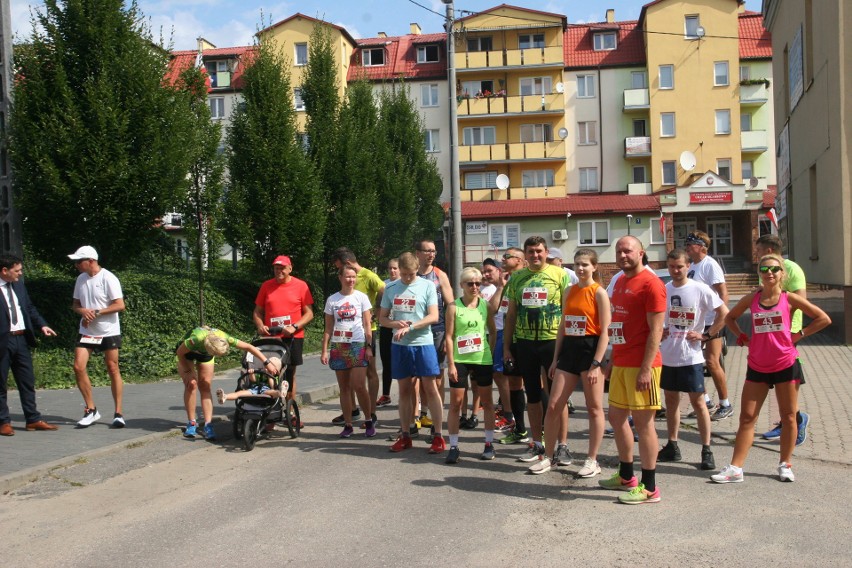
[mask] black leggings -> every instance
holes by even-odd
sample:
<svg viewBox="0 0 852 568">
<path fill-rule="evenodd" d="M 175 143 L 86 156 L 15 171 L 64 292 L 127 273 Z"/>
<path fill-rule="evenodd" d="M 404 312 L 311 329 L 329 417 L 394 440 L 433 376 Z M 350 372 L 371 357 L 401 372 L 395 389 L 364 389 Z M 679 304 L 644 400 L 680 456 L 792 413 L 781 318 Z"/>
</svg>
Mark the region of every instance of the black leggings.
<svg viewBox="0 0 852 568">
<path fill-rule="evenodd" d="M 380 344 L 380 356 L 382 364 L 382 396 L 389 396 L 392 384 L 391 363 L 391 349 L 393 333 L 393 329 L 384 327 L 380 327 L 380 332 L 379 336 Z"/>
</svg>

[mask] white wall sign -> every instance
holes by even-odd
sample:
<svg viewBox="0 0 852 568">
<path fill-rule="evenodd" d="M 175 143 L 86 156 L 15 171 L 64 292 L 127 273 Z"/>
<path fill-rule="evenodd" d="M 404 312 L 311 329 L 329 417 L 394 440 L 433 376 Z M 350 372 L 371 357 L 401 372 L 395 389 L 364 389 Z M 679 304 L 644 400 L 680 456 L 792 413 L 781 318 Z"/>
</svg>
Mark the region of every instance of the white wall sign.
<svg viewBox="0 0 852 568">
<path fill-rule="evenodd" d="M 465 233 L 470 235 L 473 234 L 488 234 L 488 226 L 486 221 L 471 221 L 465 223 Z"/>
</svg>

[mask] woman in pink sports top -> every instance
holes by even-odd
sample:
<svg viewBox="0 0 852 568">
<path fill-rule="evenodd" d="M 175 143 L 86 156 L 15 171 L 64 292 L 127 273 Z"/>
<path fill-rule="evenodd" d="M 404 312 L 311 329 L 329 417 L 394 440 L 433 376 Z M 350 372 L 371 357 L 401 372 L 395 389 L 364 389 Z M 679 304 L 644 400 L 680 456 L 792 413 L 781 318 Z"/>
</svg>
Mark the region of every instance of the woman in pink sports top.
<svg viewBox="0 0 852 568">
<path fill-rule="evenodd" d="M 781 481 L 794 481 L 791 460 L 797 434 L 796 416 L 799 386 L 804 380 L 795 345 L 805 336 L 813 335 L 832 322 L 825 312 L 799 295 L 782 292 L 782 286 L 786 276 L 783 259 L 779 256 L 772 254 L 760 258 L 758 272 L 762 287 L 758 292 L 744 296 L 725 318 L 726 325 L 737 337 L 737 344 L 749 347 L 747 374 L 742 393 L 740 420 L 731 464 L 712 476 L 712 480 L 719 483 L 739 482 L 743 480 L 742 468 L 754 439 L 754 426 L 764 401 L 770 389 L 775 389 L 782 425 L 780 460 L 778 474 Z M 795 334 L 790 333 L 791 310 L 800 309 L 812 319 L 811 323 Z M 745 335 L 736 320 L 747 311 L 751 311 L 751 336 Z"/>
</svg>

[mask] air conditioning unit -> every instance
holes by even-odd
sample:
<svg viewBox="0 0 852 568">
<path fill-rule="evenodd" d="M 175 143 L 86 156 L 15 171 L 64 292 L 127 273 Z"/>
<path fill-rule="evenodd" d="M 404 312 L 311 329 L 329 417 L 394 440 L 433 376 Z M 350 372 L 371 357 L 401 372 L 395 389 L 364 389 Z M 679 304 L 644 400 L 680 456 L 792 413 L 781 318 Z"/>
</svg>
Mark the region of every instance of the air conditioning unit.
<svg viewBox="0 0 852 568">
<path fill-rule="evenodd" d="M 564 229 L 558 230 L 552 230 L 552 240 L 557 241 L 563 241 L 568 239 L 568 231 Z"/>
</svg>

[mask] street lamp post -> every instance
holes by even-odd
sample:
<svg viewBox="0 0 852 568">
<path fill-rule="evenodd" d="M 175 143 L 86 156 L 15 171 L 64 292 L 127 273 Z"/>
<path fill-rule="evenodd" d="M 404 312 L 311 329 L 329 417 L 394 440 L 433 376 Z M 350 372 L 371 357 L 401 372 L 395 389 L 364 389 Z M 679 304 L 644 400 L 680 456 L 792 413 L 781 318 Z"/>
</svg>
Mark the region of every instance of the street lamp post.
<svg viewBox="0 0 852 568">
<path fill-rule="evenodd" d="M 458 113 L 456 95 L 455 44 L 454 33 L 454 0 L 442 0 L 446 5 L 446 15 L 445 26 L 447 37 L 448 100 L 449 108 L 449 129 L 451 172 L 451 198 L 450 202 L 451 214 L 450 224 L 451 228 L 451 282 L 455 283 L 455 289 L 457 297 L 461 295 L 459 279 L 463 264 L 462 243 L 462 227 L 460 181 L 458 148 L 457 123 Z"/>
</svg>

